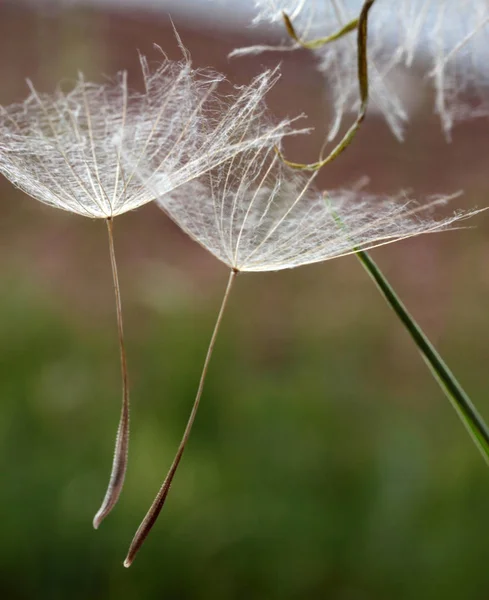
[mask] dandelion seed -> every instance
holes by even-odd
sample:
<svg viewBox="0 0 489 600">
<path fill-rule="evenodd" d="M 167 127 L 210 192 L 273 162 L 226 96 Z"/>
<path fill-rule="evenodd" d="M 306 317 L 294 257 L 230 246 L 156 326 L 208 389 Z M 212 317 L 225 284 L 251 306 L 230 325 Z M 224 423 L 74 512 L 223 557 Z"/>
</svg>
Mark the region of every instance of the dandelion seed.
<svg viewBox="0 0 489 600">
<path fill-rule="evenodd" d="M 213 72 L 193 69 L 188 55 L 182 46 L 185 58 L 178 63 L 165 59 L 152 73 L 145 58 L 140 57 L 145 88 L 141 94 L 128 89 L 126 72 L 119 74 L 115 81 L 102 85 L 89 83 L 80 75 L 73 90 L 67 94 L 59 90 L 52 96 L 39 94 L 29 82 L 31 94 L 23 103 L 0 108 L 0 171 L 16 186 L 43 203 L 88 217 L 106 219 L 115 293 L 122 376 L 122 405 L 109 484 L 103 502 L 92 523 L 96 529 L 115 505 L 122 489 L 126 470 L 129 436 L 129 393 L 120 290 L 114 249 L 113 218 L 153 200 L 155 188 L 160 193 L 168 192 L 213 168 L 237 153 L 258 143 L 264 135 L 281 136 L 286 123 L 270 128 L 254 125 L 262 122 L 264 95 L 278 77 L 277 71 L 265 72 L 249 84 L 222 95 L 216 89 L 224 77 Z"/>
<path fill-rule="evenodd" d="M 435 108 L 447 137 L 455 121 L 489 114 L 489 71 L 486 55 L 489 39 L 489 4 L 484 0 L 378 0 L 370 20 L 368 49 L 372 107 L 383 115 L 395 135 L 400 139 L 409 116 L 409 110 L 403 93 L 397 84 L 398 69 L 420 68 L 431 82 L 435 91 Z M 257 11 L 254 23 L 266 21 L 281 27 L 285 34 L 283 23 L 283 11 L 289 18 L 301 40 L 325 39 L 358 18 L 362 4 L 361 0 L 322 2 L 318 0 L 255 0 Z M 314 51 L 320 60 L 319 69 L 324 73 L 332 99 L 334 119 L 329 129 L 331 140 L 339 131 L 344 114 L 358 111 L 355 40 L 346 34 L 332 43 L 316 45 Z M 302 47 L 297 41 L 290 40 L 277 46 L 255 46 L 235 50 L 231 55 L 235 56 L 267 50 L 292 50 Z"/>
<path fill-rule="evenodd" d="M 162 509 L 187 443 L 200 401 L 209 363 L 231 290 L 238 274 L 242 272 L 276 271 L 327 260 L 425 233 L 446 228 L 464 216 L 459 214 L 438 221 L 427 215 L 433 208 L 448 201 L 446 197 L 435 197 L 419 207 L 404 196 L 397 198 L 377 198 L 355 190 L 339 190 L 328 193 L 327 197 L 313 187 L 314 174 L 310 177 L 286 167 L 266 140 L 261 148 L 245 152 L 199 179 L 161 198 L 158 202 L 161 208 L 193 239 L 230 268 L 229 280 L 209 346 L 195 400 L 182 440 L 168 474 L 151 507 L 141 524 L 132 542 L 124 566 L 129 567 Z"/>
</svg>

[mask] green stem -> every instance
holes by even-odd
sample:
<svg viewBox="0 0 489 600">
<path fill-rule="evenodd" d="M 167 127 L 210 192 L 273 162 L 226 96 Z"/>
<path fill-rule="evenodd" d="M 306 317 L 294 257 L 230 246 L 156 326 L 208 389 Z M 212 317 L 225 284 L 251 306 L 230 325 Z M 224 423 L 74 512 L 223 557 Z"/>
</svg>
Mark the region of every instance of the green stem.
<svg viewBox="0 0 489 600">
<path fill-rule="evenodd" d="M 359 111 L 355 122 L 352 124 L 343 137 L 326 158 L 320 157 L 319 161 L 309 164 L 288 161 L 278 149 L 276 150 L 282 161 L 290 167 L 295 169 L 304 170 L 316 171 L 320 169 L 337 158 L 351 143 L 365 118 L 368 106 L 369 90 L 367 51 L 368 29 L 368 14 L 373 5 L 376 0 L 365 0 L 358 21 L 358 36 L 357 40 L 358 54 L 358 62 L 357 66 L 360 98 L 361 102 Z"/>
<path fill-rule="evenodd" d="M 403 324 L 412 338 L 423 358 L 459 416 L 481 453 L 485 460 L 489 465 L 489 430 L 483 419 L 455 377 L 417 323 L 413 318 L 368 253 L 364 251 L 357 251 L 356 255 L 370 276 L 376 284 L 380 292 Z"/>
<path fill-rule="evenodd" d="M 297 33 L 289 16 L 284 11 L 282 15 L 286 29 L 289 35 L 297 44 L 306 49 L 312 50 L 337 40 L 356 29 L 358 25 L 359 19 L 354 19 L 348 23 L 336 32 L 326 37 L 321 38 L 309 41 L 304 41 Z"/>
</svg>

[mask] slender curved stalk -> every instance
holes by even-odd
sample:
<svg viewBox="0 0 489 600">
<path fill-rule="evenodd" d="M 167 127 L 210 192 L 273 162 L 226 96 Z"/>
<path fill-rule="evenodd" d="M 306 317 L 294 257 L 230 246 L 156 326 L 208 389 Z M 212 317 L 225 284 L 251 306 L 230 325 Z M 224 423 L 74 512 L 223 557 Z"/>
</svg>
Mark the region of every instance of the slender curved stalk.
<svg viewBox="0 0 489 600">
<path fill-rule="evenodd" d="M 322 46 L 335 41 L 343 37 L 357 28 L 359 19 L 354 19 L 334 33 L 326 37 L 308 41 L 304 41 L 297 33 L 289 16 L 283 10 L 282 15 L 287 32 L 292 39 L 303 48 L 311 50 L 319 48 Z"/>
<path fill-rule="evenodd" d="M 433 375 L 448 398 L 480 451 L 485 460 L 489 465 L 489 429 L 466 393 L 427 337 L 408 311 L 380 270 L 366 251 L 357 251 L 356 255 L 377 286 L 381 294 L 403 324 L 415 343 L 418 349 Z"/>
<path fill-rule="evenodd" d="M 93 520 L 93 525 L 96 530 L 103 520 L 110 512 L 117 502 L 123 486 L 127 464 L 129 436 L 129 408 L 130 403 L 129 396 L 128 374 L 124 339 L 121 297 L 114 246 L 112 217 L 106 220 L 108 234 L 110 258 L 113 278 L 116 306 L 120 354 L 122 381 L 122 403 L 121 414 L 117 432 L 112 469 L 106 494 L 99 510 Z"/>
<path fill-rule="evenodd" d="M 283 162 L 293 169 L 316 171 L 320 169 L 337 158 L 350 144 L 358 131 L 366 115 L 368 105 L 369 95 L 368 64 L 367 48 L 368 34 L 368 14 L 373 5 L 376 0 L 365 0 L 358 21 L 358 40 L 357 44 L 358 50 L 358 77 L 360 97 L 361 102 L 357 117 L 354 123 L 352 124 L 343 137 L 326 158 L 320 158 L 317 162 L 309 164 L 292 162 L 286 159 L 281 152 L 277 149 L 276 150 Z M 333 38 L 338 39 L 339 35 Z"/>
<path fill-rule="evenodd" d="M 230 274 L 228 282 L 208 348 L 198 388 L 194 402 L 184 433 L 173 462 L 163 483 L 156 497 L 138 529 L 132 541 L 126 558 L 124 562 L 124 567 L 130 567 L 135 557 L 156 521 L 168 495 L 172 482 L 186 446 L 197 412 L 201 398 L 208 369 L 222 320 L 232 287 L 238 272 L 233 269 Z"/>
</svg>

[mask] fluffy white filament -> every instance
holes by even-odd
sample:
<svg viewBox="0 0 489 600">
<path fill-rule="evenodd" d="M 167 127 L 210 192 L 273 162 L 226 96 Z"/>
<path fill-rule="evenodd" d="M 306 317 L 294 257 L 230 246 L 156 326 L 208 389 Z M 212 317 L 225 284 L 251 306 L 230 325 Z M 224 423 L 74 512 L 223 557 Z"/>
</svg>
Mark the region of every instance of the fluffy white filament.
<svg viewBox="0 0 489 600">
<path fill-rule="evenodd" d="M 435 220 L 427 215 L 432 207 L 445 202 L 447 198 L 435 197 L 420 207 L 402 195 L 397 198 L 378 198 L 356 190 L 335 190 L 325 195 L 313 187 L 313 178 L 292 170 L 285 166 L 270 146 L 243 154 L 194 182 L 158 200 L 160 207 L 195 240 L 228 266 L 239 271 L 274 271 L 327 260 L 353 252 L 354 248 L 365 249 L 447 227 L 463 215 L 457 214 L 443 220 Z"/>
<path fill-rule="evenodd" d="M 263 97 L 277 77 L 277 72 L 265 72 L 248 86 L 233 89 L 228 95 L 218 94 L 216 88 L 223 80 L 222 76 L 210 71 L 195 71 L 187 58 L 176 63 L 165 58 L 155 71 L 151 72 L 145 59 L 141 58 L 145 88 L 142 93 L 129 90 L 125 73 L 120 73 L 115 80 L 105 84 L 87 83 L 81 74 L 71 92 L 59 91 L 52 95 L 39 94 L 29 82 L 32 94 L 22 103 L 0 108 L 0 171 L 14 184 L 33 197 L 46 204 L 92 218 L 110 218 L 136 208 L 154 199 L 153 188 L 165 193 L 190 180 L 254 143 L 253 135 L 259 135 L 258 128 L 251 125 L 261 119 L 264 110 Z M 145 186 L 141 172 L 151 184 Z"/>
<path fill-rule="evenodd" d="M 489 68 L 487 58 L 487 49 L 489 45 L 489 2 L 485 0 L 377 0 L 370 15 L 368 44 L 371 105 L 383 114 L 395 134 L 402 138 L 404 121 L 409 117 L 409 110 L 404 98 L 404 91 L 397 84 L 397 69 L 419 68 L 431 82 L 435 91 L 435 107 L 447 135 L 456 120 L 489 113 Z M 254 22 L 265 21 L 278 24 L 283 29 L 282 10 L 289 15 L 298 34 L 306 41 L 330 35 L 358 16 L 362 5 L 361 0 L 333 0 L 326 2 L 319 0 L 254 0 L 258 11 Z M 315 51 L 320 61 L 319 66 L 325 77 L 334 107 L 334 121 L 330 131 L 330 139 L 338 132 L 344 113 L 358 110 L 358 88 L 356 66 L 356 46 L 355 35 L 351 33 L 341 39 L 323 46 Z M 257 46 L 238 50 L 233 54 L 242 54 L 271 48 Z M 289 41 L 288 48 L 292 49 L 299 46 Z M 417 90 L 410 88 L 409 94 L 416 96 Z"/>
</svg>

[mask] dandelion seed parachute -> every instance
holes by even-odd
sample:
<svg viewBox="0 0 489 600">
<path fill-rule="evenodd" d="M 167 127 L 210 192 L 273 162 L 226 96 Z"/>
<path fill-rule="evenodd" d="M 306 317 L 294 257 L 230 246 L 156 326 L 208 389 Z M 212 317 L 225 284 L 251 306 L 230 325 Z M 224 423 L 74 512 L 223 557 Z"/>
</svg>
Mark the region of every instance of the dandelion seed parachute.
<svg viewBox="0 0 489 600">
<path fill-rule="evenodd" d="M 357 190 L 337 190 L 324 195 L 313 187 L 315 177 L 289 169 L 280 159 L 271 144 L 265 140 L 261 147 L 241 154 L 198 179 L 159 199 L 158 204 L 187 234 L 230 268 L 230 276 L 206 357 L 195 401 L 177 453 L 163 484 L 133 539 L 124 566 L 130 566 L 154 524 L 164 504 L 187 443 L 200 401 L 209 362 L 232 286 L 238 272 L 276 271 L 327 260 L 425 233 L 446 228 L 468 214 L 459 213 L 438 221 L 429 216 L 430 210 L 447 202 L 447 197 L 431 198 L 425 205 L 417 206 L 402 195 L 398 198 L 377 198 Z"/>
<path fill-rule="evenodd" d="M 121 359 L 123 398 L 110 481 L 101 507 L 93 520 L 96 529 L 118 501 L 125 477 L 129 436 L 129 392 L 123 332 L 121 300 L 113 240 L 113 218 L 154 200 L 154 187 L 161 193 L 168 192 L 202 174 L 238 153 L 259 143 L 263 136 L 281 136 L 287 123 L 271 126 L 262 123 L 264 108 L 263 97 L 278 77 L 277 71 L 266 71 L 250 83 L 222 94 L 217 89 L 224 79 L 222 75 L 208 70 L 194 70 L 188 55 L 182 46 L 184 59 L 175 63 L 164 57 L 160 65 L 152 72 L 145 58 L 141 57 L 144 92 L 129 90 L 126 73 L 119 74 L 114 80 L 104 84 L 88 83 L 80 73 L 74 88 L 68 93 L 59 90 L 53 95 L 39 94 L 29 82 L 30 96 L 22 103 L 0 108 L 0 172 L 15 185 L 34 198 L 48 205 L 88 217 L 105 219 L 107 223 L 110 255 L 114 281 Z"/>
<path fill-rule="evenodd" d="M 377 197 L 358 190 L 343 189 L 330 191 L 325 195 L 314 187 L 315 173 L 311 176 L 292 171 L 283 164 L 273 149 L 264 147 L 238 156 L 224 168 L 211 171 L 198 180 L 158 200 L 159 206 L 191 237 L 229 267 L 241 272 L 275 271 L 323 261 L 352 253 L 357 249 L 366 249 L 448 227 L 464 216 L 459 213 L 438 221 L 429 216 L 432 209 L 447 202 L 447 196 L 434 196 L 419 206 L 403 193 L 396 197 Z"/>
</svg>

